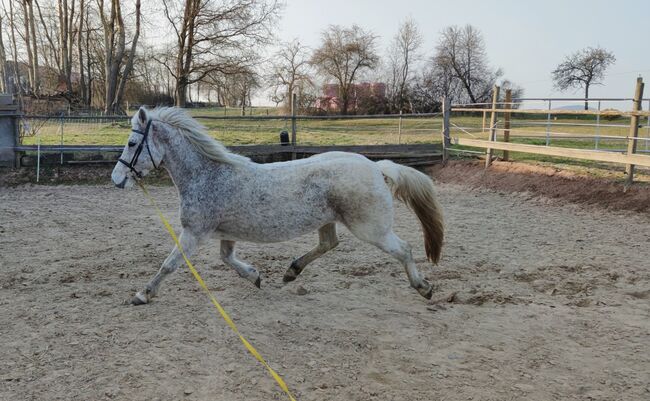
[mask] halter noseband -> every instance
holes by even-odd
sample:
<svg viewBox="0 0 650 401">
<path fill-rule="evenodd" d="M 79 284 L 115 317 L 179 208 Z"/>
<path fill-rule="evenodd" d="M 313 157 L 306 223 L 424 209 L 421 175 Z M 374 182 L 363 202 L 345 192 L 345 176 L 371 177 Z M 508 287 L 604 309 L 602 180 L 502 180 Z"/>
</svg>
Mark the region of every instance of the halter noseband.
<svg viewBox="0 0 650 401">
<path fill-rule="evenodd" d="M 149 132 L 152 122 L 151 118 L 147 123 L 145 130 L 143 131 L 132 129 L 132 133 L 133 132 L 143 135 L 143 139 L 139 144 L 130 162 L 125 161 L 120 157 L 117 161 L 123 164 L 127 167 L 135 174 L 137 178 L 142 178 L 142 174 L 134 168 L 137 162 L 145 144 L 154 169 L 157 169 L 154 159 L 151 153 L 150 148 L 148 141 L 148 136 Z"/>
</svg>

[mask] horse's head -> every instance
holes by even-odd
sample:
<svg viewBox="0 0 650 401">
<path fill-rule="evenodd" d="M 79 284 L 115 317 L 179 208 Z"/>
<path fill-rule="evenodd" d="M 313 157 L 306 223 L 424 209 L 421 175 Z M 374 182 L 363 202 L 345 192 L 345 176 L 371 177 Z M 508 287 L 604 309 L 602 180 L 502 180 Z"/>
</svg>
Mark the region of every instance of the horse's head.
<svg viewBox="0 0 650 401">
<path fill-rule="evenodd" d="M 133 187 L 136 179 L 146 176 L 151 170 L 156 168 L 161 163 L 163 156 L 162 150 L 155 144 L 153 120 L 150 119 L 146 110 L 142 106 L 132 119 L 132 130 L 127 143 L 112 173 L 112 180 L 118 188 L 128 188 Z"/>
</svg>

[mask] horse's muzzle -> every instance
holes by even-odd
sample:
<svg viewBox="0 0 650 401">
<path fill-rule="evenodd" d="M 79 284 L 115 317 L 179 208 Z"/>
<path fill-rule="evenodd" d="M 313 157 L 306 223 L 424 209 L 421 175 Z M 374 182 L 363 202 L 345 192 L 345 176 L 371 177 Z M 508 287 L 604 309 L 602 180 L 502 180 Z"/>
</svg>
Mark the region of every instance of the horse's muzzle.
<svg viewBox="0 0 650 401">
<path fill-rule="evenodd" d="M 124 188 L 128 177 L 126 175 L 123 180 L 119 183 L 115 184 L 116 187 L 122 189 Z"/>
</svg>

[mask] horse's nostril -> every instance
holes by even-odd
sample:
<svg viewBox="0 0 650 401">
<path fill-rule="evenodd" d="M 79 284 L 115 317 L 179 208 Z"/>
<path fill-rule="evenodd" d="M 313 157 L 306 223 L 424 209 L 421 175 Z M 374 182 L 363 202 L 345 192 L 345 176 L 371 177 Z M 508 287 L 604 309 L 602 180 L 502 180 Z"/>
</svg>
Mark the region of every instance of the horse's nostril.
<svg viewBox="0 0 650 401">
<path fill-rule="evenodd" d="M 115 183 L 116 187 L 123 189 L 125 186 L 127 179 L 126 175 L 123 180 L 118 184 L 116 184 Z"/>
</svg>

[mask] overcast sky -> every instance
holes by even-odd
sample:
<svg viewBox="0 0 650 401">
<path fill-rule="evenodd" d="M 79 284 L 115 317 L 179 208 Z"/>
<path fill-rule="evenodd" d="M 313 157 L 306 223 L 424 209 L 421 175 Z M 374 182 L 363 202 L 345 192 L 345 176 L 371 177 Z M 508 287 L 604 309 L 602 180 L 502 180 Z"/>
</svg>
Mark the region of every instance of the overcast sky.
<svg viewBox="0 0 650 401">
<path fill-rule="evenodd" d="M 312 48 L 318 45 L 321 32 L 330 24 L 349 26 L 355 23 L 379 36 L 379 50 L 384 53 L 400 22 L 410 17 L 417 22 L 424 38 L 424 51 L 426 55 L 432 54 L 440 32 L 445 26 L 472 24 L 482 32 L 491 66 L 502 68 L 507 78 L 524 87 L 526 97 L 581 96 L 580 92 L 559 93 L 553 89 L 550 74 L 554 67 L 569 53 L 588 46 L 601 46 L 615 53 L 617 61 L 609 70 L 603 86 L 592 87 L 590 97 L 632 97 L 636 77 L 640 74 L 650 83 L 650 0 L 570 0 L 523 1 L 427 0 L 287 0 L 278 29 L 280 39 L 286 41 L 296 38 Z"/>
</svg>

